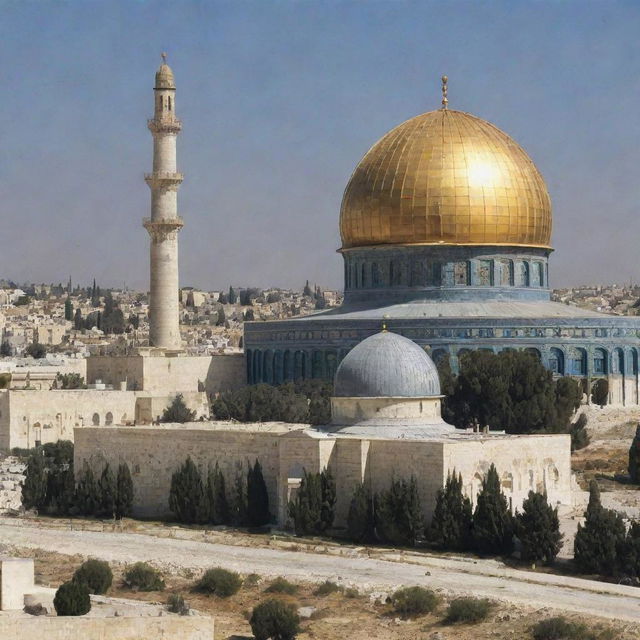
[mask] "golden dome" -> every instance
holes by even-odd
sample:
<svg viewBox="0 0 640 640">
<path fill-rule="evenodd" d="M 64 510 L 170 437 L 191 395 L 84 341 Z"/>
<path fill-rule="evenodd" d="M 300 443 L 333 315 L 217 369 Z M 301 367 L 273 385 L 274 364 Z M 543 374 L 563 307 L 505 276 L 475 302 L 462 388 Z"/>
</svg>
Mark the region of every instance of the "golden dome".
<svg viewBox="0 0 640 640">
<path fill-rule="evenodd" d="M 345 190 L 341 206 L 340 227 L 343 249 L 362 246 L 439 244 L 450 245 L 513 245 L 533 247 L 549 247 L 552 223 L 551 203 L 543 178 L 525 151 L 511 138 L 492 124 L 464 112 L 441 109 L 414 117 L 388 132 L 367 152 L 354 171 Z"/>
</svg>

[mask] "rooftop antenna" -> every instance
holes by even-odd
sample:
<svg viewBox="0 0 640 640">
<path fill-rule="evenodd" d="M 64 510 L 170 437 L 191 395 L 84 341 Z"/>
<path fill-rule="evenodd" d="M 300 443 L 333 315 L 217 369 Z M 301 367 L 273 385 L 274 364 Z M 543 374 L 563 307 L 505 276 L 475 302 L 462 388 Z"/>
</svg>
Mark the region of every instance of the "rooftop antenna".
<svg viewBox="0 0 640 640">
<path fill-rule="evenodd" d="M 441 77 L 442 83 L 442 109 L 445 110 L 448 108 L 448 100 L 447 96 L 448 92 L 448 78 L 445 74 Z"/>
</svg>

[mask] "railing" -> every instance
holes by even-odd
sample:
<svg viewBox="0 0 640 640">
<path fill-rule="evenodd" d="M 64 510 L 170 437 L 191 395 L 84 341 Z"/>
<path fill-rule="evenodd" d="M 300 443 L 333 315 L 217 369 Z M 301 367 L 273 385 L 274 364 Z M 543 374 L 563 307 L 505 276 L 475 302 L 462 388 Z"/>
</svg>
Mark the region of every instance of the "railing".
<svg viewBox="0 0 640 640">
<path fill-rule="evenodd" d="M 145 173 L 144 176 L 145 181 L 161 181 L 178 182 L 182 182 L 184 178 L 184 174 L 177 172 L 155 172 L 151 173 Z"/>
</svg>

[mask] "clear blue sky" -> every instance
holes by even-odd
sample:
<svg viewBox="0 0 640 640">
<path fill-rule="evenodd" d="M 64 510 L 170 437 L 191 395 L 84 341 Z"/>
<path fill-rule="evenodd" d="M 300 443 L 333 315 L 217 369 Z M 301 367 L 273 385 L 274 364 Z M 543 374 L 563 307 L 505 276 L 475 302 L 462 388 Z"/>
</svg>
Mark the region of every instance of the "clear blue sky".
<svg viewBox="0 0 640 640">
<path fill-rule="evenodd" d="M 140 222 L 149 212 L 149 193 L 142 174 L 151 168 L 151 137 L 145 126 L 153 108 L 152 82 L 162 51 L 167 51 L 178 85 L 177 110 L 185 126 L 179 140 L 179 165 L 186 177 L 179 195 L 179 209 L 187 224 L 181 235 L 181 284 L 213 289 L 233 285 L 301 286 L 306 278 L 329 287 L 341 287 L 338 222 L 341 195 L 352 170 L 365 151 L 390 128 L 414 115 L 439 107 L 441 74 L 448 74 L 450 107 L 468 111 L 493 122 L 525 146 L 546 179 L 554 205 L 552 284 L 557 286 L 592 281 L 640 280 L 638 241 L 640 237 L 640 2 L 503 2 L 315 1 L 197 2 L 0 0 L 0 276 L 25 281 L 76 281 L 147 288 L 148 237 Z"/>
</svg>

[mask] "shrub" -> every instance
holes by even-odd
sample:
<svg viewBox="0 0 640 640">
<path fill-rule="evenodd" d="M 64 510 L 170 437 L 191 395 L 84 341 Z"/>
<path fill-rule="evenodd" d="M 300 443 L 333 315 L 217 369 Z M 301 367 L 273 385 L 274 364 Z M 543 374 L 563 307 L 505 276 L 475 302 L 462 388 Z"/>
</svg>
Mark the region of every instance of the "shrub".
<svg viewBox="0 0 640 640">
<path fill-rule="evenodd" d="M 195 590 L 199 592 L 217 596 L 221 598 L 227 598 L 237 593 L 242 585 L 242 580 L 238 573 L 226 570 L 222 568 L 214 568 L 206 571 L 196 584 Z"/>
<path fill-rule="evenodd" d="M 487 599 L 481 599 L 469 597 L 462 597 L 453 600 L 449 605 L 445 618 L 445 622 L 450 623 L 475 623 L 485 619 L 491 610 L 493 603 Z"/>
<path fill-rule="evenodd" d="M 637 484 L 640 479 L 640 424 L 638 424 L 635 435 L 633 439 L 629 450 L 628 465 L 629 476 L 632 482 Z"/>
<path fill-rule="evenodd" d="M 185 402 L 182 394 L 177 394 L 170 405 L 164 410 L 161 421 L 165 423 L 185 423 L 194 421 L 196 416 L 196 411 L 190 411 Z"/>
<path fill-rule="evenodd" d="M 81 583 L 87 586 L 90 593 L 99 595 L 104 594 L 108 591 L 112 583 L 113 575 L 108 563 L 95 559 L 89 559 L 82 564 L 75 572 L 72 578 L 73 582 Z"/>
<path fill-rule="evenodd" d="M 178 614 L 184 616 L 189 614 L 189 607 L 182 596 L 174 593 L 169 595 L 167 602 L 167 610 L 171 613 Z"/>
<path fill-rule="evenodd" d="M 569 432 L 571 436 L 571 450 L 576 451 L 586 447 L 590 442 L 590 438 L 586 429 L 586 427 L 588 420 L 585 414 L 581 413 L 575 423 L 571 425 Z"/>
<path fill-rule="evenodd" d="M 620 564 L 620 552 L 624 547 L 626 539 L 626 532 L 624 522 L 620 514 L 613 510 L 603 508 L 600 501 L 600 492 L 597 484 L 593 479 L 590 484 L 590 495 L 584 525 L 579 524 L 575 538 L 574 547 L 574 559 L 578 568 L 585 573 L 596 573 L 604 575 L 612 575 L 617 571 Z"/>
<path fill-rule="evenodd" d="M 347 520 L 347 529 L 349 538 L 353 541 L 357 543 L 373 540 L 375 524 L 373 513 L 373 500 L 370 491 L 364 485 L 360 484 L 355 487 L 350 504 Z"/>
<path fill-rule="evenodd" d="M 392 544 L 408 546 L 414 546 L 422 535 L 424 530 L 424 524 L 421 504 L 416 480 L 413 476 L 408 480 L 393 480 L 389 489 L 380 493 L 376 497 L 376 526 L 377 530 L 385 541 Z"/>
<path fill-rule="evenodd" d="M 555 617 L 550 619 L 542 620 L 533 626 L 532 631 L 534 640 L 596 640 L 597 636 L 592 632 L 588 630 L 587 626 L 581 623 L 566 620 L 564 617 Z"/>
<path fill-rule="evenodd" d="M 476 548 L 480 553 L 489 554 L 510 554 L 513 550 L 513 520 L 505 497 L 501 490 L 497 471 L 493 463 L 489 469 L 486 476 L 482 482 L 482 487 L 477 499 L 476 508 L 473 517 L 473 537 Z"/>
<path fill-rule="evenodd" d="M 444 488 L 438 491 L 435 508 L 430 529 L 428 533 L 430 538 L 435 544 L 444 549 L 458 551 L 469 549 L 471 545 L 471 533 L 472 507 L 469 498 L 464 496 L 462 490 L 462 478 L 460 474 L 456 475 L 454 470 L 453 474 L 449 474 Z"/>
<path fill-rule="evenodd" d="M 552 564 L 561 548 L 563 536 L 560 532 L 557 510 L 548 504 L 545 494 L 530 491 L 522 506 L 523 512 L 516 512 L 515 521 L 515 531 L 522 544 L 522 558 L 525 562 Z"/>
<path fill-rule="evenodd" d="M 46 347 L 44 345 L 34 342 L 27 346 L 25 353 L 28 356 L 30 356 L 35 359 L 41 359 L 45 357 L 47 353 Z"/>
<path fill-rule="evenodd" d="M 293 519 L 296 535 L 321 534 L 331 527 L 333 523 L 335 512 L 336 493 L 335 482 L 331 473 L 328 469 L 318 473 L 310 473 L 304 472 L 301 483 L 294 500 L 289 503 L 289 515 Z"/>
<path fill-rule="evenodd" d="M 137 562 L 126 570 L 124 576 L 123 581 L 126 586 L 132 589 L 142 591 L 159 591 L 164 590 L 165 584 L 161 576 L 160 572 L 148 564 L 143 562 Z"/>
<path fill-rule="evenodd" d="M 346 589 L 345 588 L 344 595 L 346 598 L 354 599 L 360 597 L 359 591 L 355 588 L 354 587 L 350 587 Z"/>
<path fill-rule="evenodd" d="M 22 490 L 22 498 L 23 504 L 26 509 L 34 508 L 38 510 L 42 509 L 46 502 L 46 491 L 47 485 L 46 481 L 44 455 L 42 450 L 38 448 L 31 453 L 28 459 L 25 474 L 25 478 Z"/>
<path fill-rule="evenodd" d="M 56 592 L 54 599 L 54 606 L 58 616 L 79 616 L 84 615 L 91 610 L 91 604 L 89 592 L 87 585 L 71 581 L 61 585 Z"/>
<path fill-rule="evenodd" d="M 343 587 L 342 587 L 334 582 L 327 580 L 322 583 L 313 591 L 313 595 L 323 597 L 334 593 L 343 591 Z"/>
<path fill-rule="evenodd" d="M 282 577 L 277 577 L 265 590 L 265 592 L 270 593 L 280 593 L 290 595 L 296 594 L 298 590 L 298 586 L 290 582 Z"/>
<path fill-rule="evenodd" d="M 420 615 L 424 615 L 434 611 L 439 602 L 439 598 L 433 591 L 417 586 L 398 589 L 391 597 L 391 603 L 395 612 L 403 616 Z"/>
<path fill-rule="evenodd" d="M 244 578 L 243 582 L 243 586 L 247 587 L 251 587 L 256 586 L 261 582 L 261 576 L 256 573 L 251 573 Z"/>
<path fill-rule="evenodd" d="M 608 380 L 602 378 L 597 380 L 593 385 L 591 395 L 592 402 L 602 407 L 606 405 L 608 401 L 609 387 Z"/>
<path fill-rule="evenodd" d="M 207 512 L 203 484 L 198 470 L 189 456 L 184 464 L 172 475 L 169 499 L 169 508 L 175 514 L 178 521 L 189 524 L 207 522 Z"/>
<path fill-rule="evenodd" d="M 247 478 L 247 514 L 249 526 L 258 527 L 268 524 L 270 520 L 268 492 L 259 461 L 256 459 L 253 468 L 249 467 Z"/>
<path fill-rule="evenodd" d="M 249 621 L 255 640 L 294 640 L 300 630 L 299 623 L 300 622 L 295 605 L 287 603 L 277 599 L 270 599 L 254 607 L 251 617 Z"/>
</svg>

